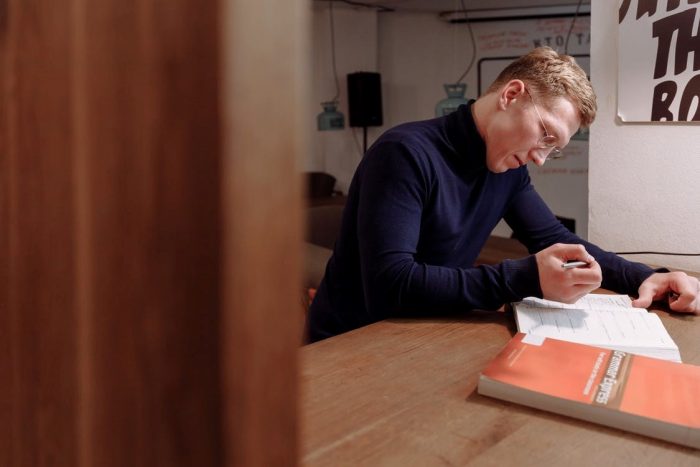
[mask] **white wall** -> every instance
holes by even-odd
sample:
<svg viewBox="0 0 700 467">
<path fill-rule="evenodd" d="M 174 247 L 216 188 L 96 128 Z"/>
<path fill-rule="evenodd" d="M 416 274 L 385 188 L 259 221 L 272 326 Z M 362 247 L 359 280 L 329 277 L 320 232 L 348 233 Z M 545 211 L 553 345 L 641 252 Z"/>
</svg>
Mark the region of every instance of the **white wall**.
<svg viewBox="0 0 700 467">
<path fill-rule="evenodd" d="M 333 8 L 335 29 L 336 62 L 340 92 L 340 104 L 339 109 L 345 116 L 345 129 L 341 130 L 320 132 L 316 130 L 316 116 L 323 110 L 320 103 L 331 100 L 336 92 L 332 68 L 329 13 L 327 5 L 314 2 L 312 6 L 312 76 L 310 114 L 307 119 L 311 128 L 310 145 L 311 152 L 307 160 L 305 170 L 328 172 L 337 178 L 336 188 L 346 193 L 353 174 L 362 156 L 362 128 L 349 128 L 346 74 L 358 71 L 378 71 L 377 58 L 377 14 L 374 10 L 349 8 L 335 3 Z M 368 128 L 368 145 L 385 130 L 381 127 Z"/>
<path fill-rule="evenodd" d="M 591 77 L 598 96 L 598 116 L 591 130 L 589 172 L 589 239 L 604 248 L 614 251 L 647 251 L 700 252 L 700 128 L 697 123 L 669 123 L 623 124 L 617 119 L 617 29 L 618 8 L 616 2 L 605 0 L 593 0 L 591 22 L 592 35 L 591 52 Z M 628 257 L 638 261 L 700 272 L 700 257 L 648 256 Z"/>
<path fill-rule="evenodd" d="M 435 107 L 438 101 L 446 97 L 442 84 L 455 83 L 466 69 L 472 54 L 471 43 L 467 29 L 464 24 L 449 24 L 439 19 L 437 14 L 429 13 L 397 12 L 379 15 L 379 62 L 384 84 L 383 89 L 385 97 L 385 123 L 390 126 L 409 121 L 421 120 L 435 117 Z M 472 70 L 464 81 L 467 85 L 466 98 L 477 98 L 476 77 L 476 62 Z"/>
</svg>

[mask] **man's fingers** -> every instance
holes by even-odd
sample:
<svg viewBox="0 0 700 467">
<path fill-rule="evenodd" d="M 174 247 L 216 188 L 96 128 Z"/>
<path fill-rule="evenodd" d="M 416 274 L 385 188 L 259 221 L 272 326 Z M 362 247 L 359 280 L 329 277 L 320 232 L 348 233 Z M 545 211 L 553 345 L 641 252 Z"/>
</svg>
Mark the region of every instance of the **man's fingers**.
<svg viewBox="0 0 700 467">
<path fill-rule="evenodd" d="M 587 284 L 588 285 L 595 285 L 597 289 L 600 285 L 602 280 L 602 275 L 601 271 L 599 267 L 584 267 L 582 268 L 576 268 L 569 270 L 571 279 L 574 284 L 581 285 Z"/>
<path fill-rule="evenodd" d="M 648 277 L 641 285 L 639 289 L 639 298 L 633 301 L 633 306 L 642 308 L 646 308 L 655 300 L 667 300 L 669 308 L 674 311 L 680 312 L 700 314 L 700 283 L 697 279 L 679 271 L 667 273 L 655 273 Z"/>
<path fill-rule="evenodd" d="M 685 276 L 680 280 L 674 282 L 672 287 L 676 292 L 673 300 L 669 299 L 669 306 L 671 310 L 681 312 L 689 312 L 696 313 L 700 312 L 700 283 L 696 279 Z"/>
<path fill-rule="evenodd" d="M 579 244 L 557 244 L 553 246 L 556 256 L 560 258 L 563 262 L 570 261 L 584 261 L 590 263 L 595 261 L 594 257 L 588 253 L 583 245 Z"/>
<path fill-rule="evenodd" d="M 583 297 L 597 288 L 596 284 L 592 286 L 590 285 L 572 285 L 573 295 L 570 297 L 568 297 L 567 303 L 574 303 Z"/>
<path fill-rule="evenodd" d="M 595 262 L 586 267 L 576 268 L 566 271 L 571 281 L 575 285 L 580 285 L 591 288 L 593 290 L 601 286 L 602 278 L 602 272 L 599 264 Z"/>
<path fill-rule="evenodd" d="M 694 303 L 696 300 L 696 296 L 693 294 L 680 294 L 677 298 L 669 302 L 669 308 L 674 311 L 685 312 L 690 312 L 695 311 L 693 308 Z"/>
<path fill-rule="evenodd" d="M 643 283 L 639 290 L 639 297 L 632 301 L 632 305 L 637 308 L 648 308 L 651 304 L 654 298 L 655 292 L 654 288 Z"/>
<path fill-rule="evenodd" d="M 632 306 L 636 308 L 647 308 L 651 305 L 652 301 L 652 297 L 649 295 L 644 295 L 646 296 L 641 296 L 638 298 L 632 301 Z"/>
<path fill-rule="evenodd" d="M 544 298 L 570 303 L 574 302 L 584 295 L 599 287 L 602 279 L 602 273 L 600 267 L 593 257 L 586 251 L 584 246 L 579 244 L 556 244 L 538 252 L 535 256 L 537 261 L 539 280 Z M 583 261 L 589 264 L 582 267 L 563 268 L 562 264 L 569 261 Z"/>
</svg>

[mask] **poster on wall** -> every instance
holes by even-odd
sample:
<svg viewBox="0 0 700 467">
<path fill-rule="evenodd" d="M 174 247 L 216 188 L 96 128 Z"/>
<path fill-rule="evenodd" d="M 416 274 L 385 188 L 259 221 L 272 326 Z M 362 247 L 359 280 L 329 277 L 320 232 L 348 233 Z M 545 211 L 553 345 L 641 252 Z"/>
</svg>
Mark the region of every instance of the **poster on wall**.
<svg viewBox="0 0 700 467">
<path fill-rule="evenodd" d="M 697 1 L 663 0 L 619 0 L 618 103 L 618 116 L 624 122 L 649 122 L 700 121 L 700 5 Z"/>
</svg>

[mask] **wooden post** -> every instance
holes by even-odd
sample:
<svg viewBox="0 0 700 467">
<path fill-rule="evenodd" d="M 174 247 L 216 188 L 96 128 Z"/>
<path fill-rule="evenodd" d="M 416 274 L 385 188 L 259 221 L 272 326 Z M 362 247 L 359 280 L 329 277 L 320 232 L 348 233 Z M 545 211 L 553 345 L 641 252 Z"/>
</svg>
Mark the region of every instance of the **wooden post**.
<svg viewBox="0 0 700 467">
<path fill-rule="evenodd" d="M 296 458 L 297 350 L 302 332 L 297 313 L 300 286 L 300 179 L 296 174 L 304 143 L 298 115 L 304 117 L 302 90 L 307 7 L 303 2 L 186 0 L 0 0 L 0 281 L 0 465 L 152 466 L 294 464 Z M 269 116 L 255 109 L 273 99 Z M 274 8 L 276 21 L 260 21 Z"/>
</svg>

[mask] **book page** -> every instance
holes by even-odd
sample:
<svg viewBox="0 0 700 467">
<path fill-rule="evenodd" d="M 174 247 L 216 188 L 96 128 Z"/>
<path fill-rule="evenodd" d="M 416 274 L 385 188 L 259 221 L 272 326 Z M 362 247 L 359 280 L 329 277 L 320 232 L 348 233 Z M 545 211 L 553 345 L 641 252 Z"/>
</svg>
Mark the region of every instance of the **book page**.
<svg viewBox="0 0 700 467">
<path fill-rule="evenodd" d="M 533 298 L 528 298 L 514 305 L 517 325 L 521 332 L 603 347 L 623 349 L 661 358 L 680 360 L 678 349 L 658 316 L 644 309 L 632 308 L 630 297 L 617 295 L 590 294 L 574 304 L 570 305 L 557 302 Z"/>
<path fill-rule="evenodd" d="M 525 298 L 521 303 L 545 308 L 568 309 L 607 309 L 632 308 L 632 301 L 629 296 L 624 295 L 592 294 L 588 294 L 573 304 L 569 304 L 543 299 L 532 297 Z"/>
<path fill-rule="evenodd" d="M 623 342 L 627 345 L 654 346 L 666 346 L 670 344 L 671 340 L 658 317 L 643 310 L 631 308 L 623 311 L 605 310 L 561 309 L 532 307 L 525 305 L 518 305 L 518 325 L 521 332 L 532 333 L 550 337 L 565 336 L 567 340 L 572 340 L 584 343 L 608 343 Z"/>
</svg>

